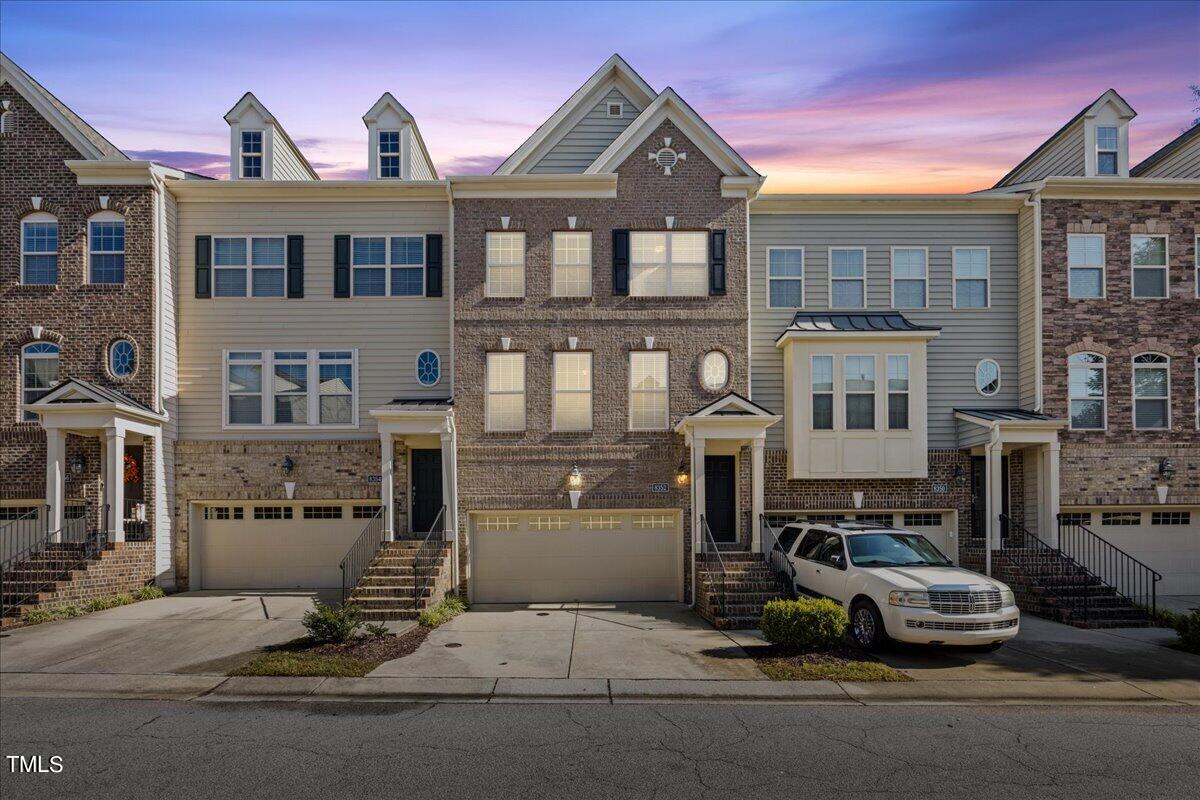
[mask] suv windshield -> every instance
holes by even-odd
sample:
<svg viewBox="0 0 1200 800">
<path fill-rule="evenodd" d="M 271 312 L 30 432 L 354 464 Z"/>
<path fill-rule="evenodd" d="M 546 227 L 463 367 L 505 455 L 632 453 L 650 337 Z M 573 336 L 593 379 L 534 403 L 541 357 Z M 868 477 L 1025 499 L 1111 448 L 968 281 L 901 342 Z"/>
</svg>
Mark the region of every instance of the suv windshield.
<svg viewBox="0 0 1200 800">
<path fill-rule="evenodd" d="M 952 563 L 931 543 L 921 535 L 909 533 L 881 533 L 860 534 L 847 537 L 851 562 L 856 566 L 865 567 L 910 566 L 948 566 Z"/>
</svg>

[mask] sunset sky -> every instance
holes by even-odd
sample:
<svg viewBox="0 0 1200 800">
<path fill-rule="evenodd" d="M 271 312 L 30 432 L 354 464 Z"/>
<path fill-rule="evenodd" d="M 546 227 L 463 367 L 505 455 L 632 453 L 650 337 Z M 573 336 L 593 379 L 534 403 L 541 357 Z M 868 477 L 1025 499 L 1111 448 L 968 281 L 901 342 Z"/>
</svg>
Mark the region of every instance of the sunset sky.
<svg viewBox="0 0 1200 800">
<path fill-rule="evenodd" d="M 441 175 L 488 174 L 614 52 L 619 52 L 657 91 L 671 85 L 768 180 L 768 192 L 961 191 L 988 187 L 1076 112 L 1112 86 L 1140 113 L 1131 126 L 1131 158 L 1135 162 L 1177 135 L 1196 115 L 1188 84 L 1200 83 L 1200 2 L 977 3 L 438 3 L 36 3 L 0 2 L 0 48 L 130 155 L 222 177 L 228 169 L 228 129 L 222 115 L 249 89 L 268 106 L 324 178 L 365 178 L 366 130 L 361 117 L 383 91 L 390 91 L 414 114 Z"/>
</svg>

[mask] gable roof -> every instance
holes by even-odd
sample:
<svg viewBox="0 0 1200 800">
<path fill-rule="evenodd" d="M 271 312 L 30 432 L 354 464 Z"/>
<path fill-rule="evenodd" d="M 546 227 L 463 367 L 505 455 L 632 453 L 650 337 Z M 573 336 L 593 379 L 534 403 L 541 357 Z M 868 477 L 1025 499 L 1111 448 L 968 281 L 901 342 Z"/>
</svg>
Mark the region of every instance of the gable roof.
<svg viewBox="0 0 1200 800">
<path fill-rule="evenodd" d="M 224 115 L 224 119 L 231 124 L 237 122 L 246 109 L 253 108 L 270 124 L 281 134 L 283 139 L 297 157 L 305 169 L 315 181 L 322 179 L 313 168 L 303 153 L 291 138 L 280 122 L 252 92 L 247 91 L 231 109 Z"/>
<path fill-rule="evenodd" d="M 57 384 L 31 405 L 45 405 L 91 403 L 111 404 L 132 410 L 157 415 L 156 411 L 145 404 L 130 397 L 116 390 L 107 388 L 78 378 L 69 378 Z"/>
<path fill-rule="evenodd" d="M 60 100 L 17 65 L 6 55 L 0 52 L 0 84 L 9 83 L 86 159 L 129 160 L 126 155 Z"/>
<path fill-rule="evenodd" d="M 690 140 L 727 176 L 745 177 L 761 180 L 761 176 L 682 99 L 671 87 L 667 87 L 612 143 L 583 174 L 596 174 L 612 172 L 623 162 L 667 119 L 673 121 Z"/>
<path fill-rule="evenodd" d="M 992 187 L 993 189 L 1005 186 L 1028 165 L 1049 149 L 1065 134 L 1084 118 L 1096 114 L 1104 104 L 1111 102 L 1115 104 L 1124 116 L 1131 118 L 1137 113 L 1115 90 L 1110 88 L 1094 101 L 1083 108 L 1058 130 L 1013 168 Z"/>
<path fill-rule="evenodd" d="M 1130 177 L 1139 177 L 1153 168 L 1160 162 L 1176 151 L 1188 144 L 1193 140 L 1200 136 L 1200 124 L 1196 124 L 1191 127 L 1147 157 L 1138 164 L 1130 169 Z"/>
<path fill-rule="evenodd" d="M 414 116 L 389 92 L 385 91 L 372 107 L 364 115 L 362 119 L 368 127 L 375 122 L 384 110 L 391 109 L 407 124 L 411 125 L 413 133 L 421 155 L 434 178 L 437 179 L 437 171 L 429 154 Z"/>
<path fill-rule="evenodd" d="M 656 97 L 656 93 L 628 63 L 618 54 L 614 54 L 549 118 L 492 173 L 496 175 L 511 175 L 521 172 L 537 163 L 541 156 L 561 140 L 588 111 L 614 86 L 620 88 L 632 102 L 645 106 Z"/>
<path fill-rule="evenodd" d="M 728 416 L 745 416 L 772 417 L 776 416 L 773 412 L 735 392 L 730 392 L 716 400 L 692 412 L 687 417 Z"/>
</svg>

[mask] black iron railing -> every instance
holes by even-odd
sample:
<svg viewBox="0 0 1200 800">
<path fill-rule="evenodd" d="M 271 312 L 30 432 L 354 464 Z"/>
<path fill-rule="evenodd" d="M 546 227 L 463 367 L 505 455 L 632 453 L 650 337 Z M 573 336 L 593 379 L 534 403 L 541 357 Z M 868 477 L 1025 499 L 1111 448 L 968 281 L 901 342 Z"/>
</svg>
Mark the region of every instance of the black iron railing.
<svg viewBox="0 0 1200 800">
<path fill-rule="evenodd" d="M 1096 534 L 1082 524 L 1062 522 L 1060 516 L 1059 527 L 1059 549 L 1094 576 L 1112 588 L 1120 595 L 1136 604 L 1150 609 L 1151 613 L 1156 612 L 1157 582 L 1163 578 L 1160 573 Z"/>
<path fill-rule="evenodd" d="M 16 518 L 0 525 L 0 572 L 7 573 L 11 564 L 32 554 L 34 546 L 46 539 L 50 532 L 49 525 L 50 507 L 45 505 L 34 505 L 23 511 Z"/>
<path fill-rule="evenodd" d="M 706 569 L 711 585 L 709 604 L 712 608 L 714 615 L 724 616 L 724 611 L 726 607 L 726 590 L 727 570 L 719 548 L 704 515 L 700 515 L 700 525 L 702 534 L 701 543 L 701 552 L 705 558 Z"/>
<path fill-rule="evenodd" d="M 0 567 L 0 596 L 2 600 L 0 614 L 5 616 L 14 615 L 22 605 L 30 604 L 40 592 L 45 591 L 72 571 L 83 567 L 107 546 L 109 539 L 107 524 L 109 507 L 105 505 L 102 526 L 89 525 L 89 516 L 63 521 L 63 527 L 57 530 L 49 530 L 49 508 L 41 510 L 42 528 L 31 528 L 19 545 L 14 544 L 10 555 Z"/>
<path fill-rule="evenodd" d="M 342 604 L 346 603 L 364 573 L 374 559 L 384 540 L 384 507 L 381 506 L 365 525 L 362 531 L 351 546 L 339 565 L 342 573 Z"/>
<path fill-rule="evenodd" d="M 150 541 L 149 528 L 146 518 L 147 514 L 146 505 L 142 500 L 125 499 L 124 504 L 123 527 L 125 541 Z"/>
<path fill-rule="evenodd" d="M 793 597 L 795 593 L 795 568 L 779 541 L 779 537 L 775 529 L 768 524 L 766 514 L 760 514 L 760 524 L 762 549 L 766 556 L 771 570 L 775 577 L 778 584 L 788 597 Z"/>
<path fill-rule="evenodd" d="M 426 590 L 433 581 L 433 571 L 439 564 L 444 542 L 444 518 L 446 507 L 442 506 L 429 529 L 424 535 L 414 554 L 413 573 L 414 577 L 413 608 L 419 611 Z M 431 605 L 434 598 L 431 597 Z"/>
</svg>

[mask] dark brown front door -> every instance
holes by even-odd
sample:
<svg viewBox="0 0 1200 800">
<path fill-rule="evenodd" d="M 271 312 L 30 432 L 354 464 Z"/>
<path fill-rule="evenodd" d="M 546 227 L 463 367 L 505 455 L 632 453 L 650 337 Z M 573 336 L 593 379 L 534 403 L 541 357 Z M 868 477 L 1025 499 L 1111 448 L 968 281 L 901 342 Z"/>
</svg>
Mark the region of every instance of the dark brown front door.
<svg viewBox="0 0 1200 800">
<path fill-rule="evenodd" d="M 413 449 L 411 456 L 412 479 L 412 532 L 422 534 L 428 532 L 437 521 L 440 529 L 442 522 L 437 519 L 443 505 L 442 482 L 442 465 L 440 449 Z"/>
<path fill-rule="evenodd" d="M 734 456 L 705 456 L 705 518 L 716 542 L 735 542 L 737 538 L 736 525 L 736 481 Z"/>
</svg>

